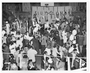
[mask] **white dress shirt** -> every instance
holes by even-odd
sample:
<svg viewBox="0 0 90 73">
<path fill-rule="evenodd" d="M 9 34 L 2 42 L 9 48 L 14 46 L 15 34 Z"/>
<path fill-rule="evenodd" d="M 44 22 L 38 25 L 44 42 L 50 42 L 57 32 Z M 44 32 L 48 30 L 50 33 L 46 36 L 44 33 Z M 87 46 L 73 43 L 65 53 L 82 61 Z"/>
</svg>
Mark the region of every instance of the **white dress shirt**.
<svg viewBox="0 0 90 73">
<path fill-rule="evenodd" d="M 29 49 L 27 53 L 28 58 L 32 60 L 32 62 L 35 62 L 36 61 L 35 56 L 37 53 L 37 51 L 33 49 Z"/>
</svg>

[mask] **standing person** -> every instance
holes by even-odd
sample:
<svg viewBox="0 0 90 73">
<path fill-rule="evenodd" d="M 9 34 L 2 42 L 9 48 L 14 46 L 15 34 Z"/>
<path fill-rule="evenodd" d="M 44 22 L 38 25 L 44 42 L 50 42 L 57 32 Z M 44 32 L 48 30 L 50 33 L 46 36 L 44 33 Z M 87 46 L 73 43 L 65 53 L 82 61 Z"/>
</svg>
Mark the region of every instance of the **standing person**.
<svg viewBox="0 0 90 73">
<path fill-rule="evenodd" d="M 52 49 L 52 55 L 55 57 L 57 57 L 57 54 L 59 54 L 57 48 L 55 44 L 54 47 Z"/>
<path fill-rule="evenodd" d="M 6 21 L 6 28 L 7 36 L 9 34 L 10 30 L 10 23 L 9 25 L 8 21 Z"/>
<path fill-rule="evenodd" d="M 30 41 L 33 41 L 33 44 L 32 44 L 39 55 L 39 42 L 35 37 Z"/>
<path fill-rule="evenodd" d="M 3 62 L 9 62 L 9 54 L 7 53 L 11 53 L 10 52 L 9 48 L 6 43 L 4 43 L 2 47 L 3 55 Z"/>
<path fill-rule="evenodd" d="M 27 55 L 24 50 L 20 50 L 17 58 L 17 63 L 21 70 L 27 70 L 27 65 L 28 59 Z M 23 49 L 23 48 L 22 47 L 22 49 Z"/>
<path fill-rule="evenodd" d="M 29 49 L 27 53 L 27 55 L 30 61 L 31 59 L 34 64 L 36 61 L 35 56 L 37 53 L 37 51 L 32 47 L 30 48 L 29 46 Z"/>
<path fill-rule="evenodd" d="M 18 63 L 18 60 L 17 60 L 19 53 L 20 47 L 18 47 L 17 46 L 16 51 L 14 54 L 14 58 L 15 56 L 16 63 Z"/>
<path fill-rule="evenodd" d="M 25 34 L 22 42 L 24 47 L 27 47 L 29 44 L 29 40 L 26 39 Z"/>
<path fill-rule="evenodd" d="M 23 45 L 23 44 L 21 40 L 20 39 L 19 37 L 16 42 L 16 47 L 19 47 L 20 45 L 20 49 Z"/>
<path fill-rule="evenodd" d="M 4 34 L 3 38 L 2 39 L 2 43 L 6 43 L 7 35 L 8 34 Z"/>
<path fill-rule="evenodd" d="M 13 56 L 16 51 L 16 43 L 12 42 L 9 46 L 9 48 L 12 55 L 13 53 Z"/>
<path fill-rule="evenodd" d="M 50 28 L 50 25 L 48 20 L 46 20 L 44 27 L 46 29 Z"/>
<path fill-rule="evenodd" d="M 82 50 L 84 38 L 82 34 L 78 35 L 77 35 L 76 39 L 78 40 L 76 40 L 79 46 L 80 53 L 82 53 Z"/>
<path fill-rule="evenodd" d="M 47 41 L 47 37 L 43 35 L 42 36 L 41 44 L 46 47 L 47 46 L 47 42 L 45 41 Z"/>
<path fill-rule="evenodd" d="M 22 59 L 23 59 L 22 53 L 24 52 L 21 50 L 20 50 L 16 60 L 17 64 L 18 65 L 20 69 L 22 69 L 23 63 Z"/>
<path fill-rule="evenodd" d="M 29 28 L 29 35 L 32 35 L 33 34 L 33 30 L 31 25 Z"/>
<path fill-rule="evenodd" d="M 7 46 L 9 47 L 10 43 L 11 43 L 11 39 L 12 39 L 11 35 L 8 35 L 6 39 Z"/>
<path fill-rule="evenodd" d="M 55 66 L 57 58 L 57 57 L 59 53 L 55 44 L 53 48 L 52 47 L 52 52 L 54 64 L 54 68 L 56 69 L 56 64 Z"/>
</svg>

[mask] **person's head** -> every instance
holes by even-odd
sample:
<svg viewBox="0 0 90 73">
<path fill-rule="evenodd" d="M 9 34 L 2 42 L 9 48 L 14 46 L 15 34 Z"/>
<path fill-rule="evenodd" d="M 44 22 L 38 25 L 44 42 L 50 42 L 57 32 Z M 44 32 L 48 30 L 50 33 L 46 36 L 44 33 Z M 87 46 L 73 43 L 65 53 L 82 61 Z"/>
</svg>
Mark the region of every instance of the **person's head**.
<svg viewBox="0 0 90 73">
<path fill-rule="evenodd" d="M 16 43 L 16 41 L 14 41 L 12 42 Z"/>
<path fill-rule="evenodd" d="M 4 47 L 8 44 L 5 43 L 3 43 L 3 47 Z"/>
<path fill-rule="evenodd" d="M 8 21 L 4 22 L 7 24 L 8 24 Z"/>
<path fill-rule="evenodd" d="M 28 51 L 28 47 L 24 47 L 24 51 L 27 52 Z"/>
<path fill-rule="evenodd" d="M 20 38 L 18 36 L 18 40 L 20 40 Z"/>
<path fill-rule="evenodd" d="M 19 51 L 21 49 L 18 47 L 17 46 L 16 51 Z"/>
<path fill-rule="evenodd" d="M 20 35 L 20 31 L 18 31 L 17 34 Z"/>
<path fill-rule="evenodd" d="M 57 45 L 55 43 L 53 47 L 56 48 Z"/>
</svg>

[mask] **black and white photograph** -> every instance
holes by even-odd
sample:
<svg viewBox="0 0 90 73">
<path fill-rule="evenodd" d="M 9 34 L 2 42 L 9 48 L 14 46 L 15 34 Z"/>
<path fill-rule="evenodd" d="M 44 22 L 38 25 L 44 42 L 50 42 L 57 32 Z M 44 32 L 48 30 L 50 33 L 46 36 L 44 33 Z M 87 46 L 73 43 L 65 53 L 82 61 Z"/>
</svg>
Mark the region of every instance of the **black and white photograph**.
<svg viewBox="0 0 90 73">
<path fill-rule="evenodd" d="M 2 71 L 24 71 L 22 70 L 29 71 L 78 71 L 76 70 L 83 71 L 87 71 L 87 2 L 2 2 L 2 26 L 1 38 L 2 46 L 1 44 L 2 58 Z"/>
</svg>

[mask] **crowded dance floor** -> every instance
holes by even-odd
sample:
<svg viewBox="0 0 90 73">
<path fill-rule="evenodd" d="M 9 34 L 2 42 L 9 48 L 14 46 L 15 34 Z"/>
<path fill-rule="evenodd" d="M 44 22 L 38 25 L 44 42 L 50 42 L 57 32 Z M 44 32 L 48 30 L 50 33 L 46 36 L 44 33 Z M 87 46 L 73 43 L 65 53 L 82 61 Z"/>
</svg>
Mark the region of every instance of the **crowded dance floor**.
<svg viewBox="0 0 90 73">
<path fill-rule="evenodd" d="M 87 65 L 87 50 L 86 39 L 87 35 L 86 22 L 86 4 L 85 2 L 79 3 L 71 3 L 56 2 L 46 3 L 42 2 L 38 3 L 29 2 L 27 3 L 2 3 L 2 46 L 2 51 L 3 63 L 2 70 L 41 70 L 39 71 L 46 70 L 54 70 L 58 71 L 62 70 L 66 71 L 71 70 L 71 71 L 76 70 L 82 70 L 86 71 Z"/>
</svg>

